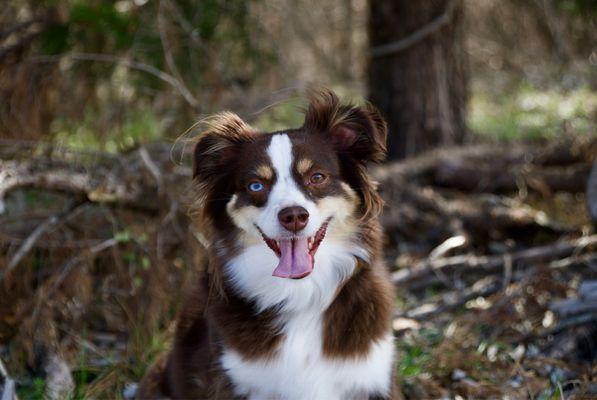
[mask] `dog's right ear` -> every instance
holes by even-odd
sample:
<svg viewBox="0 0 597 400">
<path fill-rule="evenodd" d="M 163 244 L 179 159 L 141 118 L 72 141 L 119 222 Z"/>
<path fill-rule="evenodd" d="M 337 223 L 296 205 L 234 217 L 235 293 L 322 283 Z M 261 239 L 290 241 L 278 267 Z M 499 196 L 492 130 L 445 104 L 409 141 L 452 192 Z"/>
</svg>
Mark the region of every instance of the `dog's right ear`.
<svg viewBox="0 0 597 400">
<path fill-rule="evenodd" d="M 229 168 L 229 164 L 237 157 L 242 144 L 252 140 L 256 131 L 235 114 L 230 112 L 225 112 L 216 115 L 204 121 L 207 125 L 207 130 L 200 135 L 197 143 L 194 148 L 193 167 L 193 178 L 198 181 L 203 182 L 208 181 L 216 175 L 220 175 Z"/>
</svg>

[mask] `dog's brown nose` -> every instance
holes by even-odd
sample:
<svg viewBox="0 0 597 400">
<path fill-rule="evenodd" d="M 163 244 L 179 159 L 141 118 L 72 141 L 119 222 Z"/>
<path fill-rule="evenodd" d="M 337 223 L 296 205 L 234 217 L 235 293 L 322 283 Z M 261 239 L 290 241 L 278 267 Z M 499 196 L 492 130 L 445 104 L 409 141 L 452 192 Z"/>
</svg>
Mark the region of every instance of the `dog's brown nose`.
<svg viewBox="0 0 597 400">
<path fill-rule="evenodd" d="M 308 211 L 304 208 L 299 206 L 293 206 L 291 207 L 287 207 L 281 210 L 278 214 L 278 219 L 282 226 L 288 230 L 293 232 L 297 232 L 305 228 L 308 222 L 309 215 Z"/>
</svg>

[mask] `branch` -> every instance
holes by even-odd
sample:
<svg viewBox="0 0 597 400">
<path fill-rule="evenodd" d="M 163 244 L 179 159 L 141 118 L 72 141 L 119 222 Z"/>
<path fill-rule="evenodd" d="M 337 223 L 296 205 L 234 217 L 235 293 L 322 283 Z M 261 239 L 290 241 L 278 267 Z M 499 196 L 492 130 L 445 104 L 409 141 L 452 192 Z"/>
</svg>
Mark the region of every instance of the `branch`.
<svg viewBox="0 0 597 400">
<path fill-rule="evenodd" d="M 94 168 L 87 171 L 81 169 L 80 166 L 63 163 L 49 162 L 45 160 L 33 159 L 28 161 L 8 160 L 0 160 L 0 215 L 4 210 L 3 200 L 7 193 L 13 190 L 26 187 L 32 187 L 75 194 L 77 196 L 82 196 L 93 202 L 104 203 L 117 203 L 146 211 L 153 212 L 157 210 L 157 206 L 154 202 L 148 201 L 148 195 L 153 193 L 155 189 L 151 183 L 144 182 L 138 174 L 126 174 L 118 169 Z"/>
<path fill-rule="evenodd" d="M 160 40 L 166 63 L 168 66 L 174 77 L 180 84 L 184 86 L 182 77 L 178 70 L 171 51 L 171 45 L 168 40 L 167 33 L 165 29 L 164 10 L 165 4 L 163 0 L 160 0 L 158 6 L 157 21 L 158 29 Z"/>
<path fill-rule="evenodd" d="M 190 106 L 196 109 L 199 109 L 199 102 L 185 86 L 177 79 L 173 76 L 151 65 L 137 61 L 130 60 L 110 54 L 96 53 L 68 53 L 64 54 L 51 56 L 41 56 L 30 59 L 35 62 L 55 62 L 60 61 L 64 56 L 71 58 L 72 60 L 101 62 L 122 65 L 132 69 L 141 71 L 149 74 L 167 83 L 176 89 Z"/>
<path fill-rule="evenodd" d="M 472 287 L 450 292 L 442 295 L 442 301 L 431 303 L 427 303 L 402 313 L 397 314 L 395 317 L 402 318 L 409 318 L 417 320 L 424 320 L 441 313 L 452 311 L 464 305 L 469 301 L 481 297 L 485 297 L 494 294 L 504 287 L 499 279 L 495 278 L 489 278 L 475 283 Z"/>
<path fill-rule="evenodd" d="M 482 272 L 487 274 L 498 272 L 504 268 L 505 264 L 511 260 L 513 266 L 519 263 L 534 263 L 561 257 L 565 257 L 582 250 L 584 248 L 597 245 L 597 234 L 574 240 L 536 247 L 516 252 L 493 256 L 462 255 L 436 260 L 428 259 L 409 269 L 403 269 L 394 273 L 392 277 L 394 284 L 407 285 L 411 288 L 417 287 L 414 283 L 429 277 L 439 272 L 446 274 L 452 272 Z M 430 281 L 441 283 L 438 279 L 432 277 Z"/>
<path fill-rule="evenodd" d="M 36 227 L 33 231 L 22 244 L 12 258 L 5 269 L 0 272 L 0 282 L 13 270 L 37 242 L 43 234 L 58 224 L 72 214 L 73 211 L 77 209 L 80 205 L 85 203 L 85 201 L 81 202 L 75 202 L 59 213 L 52 215 L 42 223 Z"/>
<path fill-rule="evenodd" d="M 60 273 L 52 283 L 50 287 L 44 295 L 38 298 L 37 306 L 35 308 L 32 314 L 32 320 L 37 322 L 41 311 L 45 304 L 42 299 L 52 298 L 52 297 L 56 291 L 68 276 L 74 267 L 78 265 L 88 256 L 94 256 L 109 248 L 116 246 L 118 242 L 114 237 L 103 241 L 89 248 L 82 251 L 78 254 L 67 261 L 62 267 Z"/>
<path fill-rule="evenodd" d="M 0 394 L 1 395 L 0 400 L 18 400 L 16 393 L 16 387 L 14 379 L 11 378 L 1 359 L 0 360 L 0 374 L 4 381 L 4 387 Z"/>
<path fill-rule="evenodd" d="M 380 57 L 395 54 L 405 50 L 411 47 L 429 36 L 448 24 L 451 21 L 453 12 L 456 4 L 456 0 L 451 0 L 446 9 L 442 14 L 421 28 L 413 32 L 407 36 L 397 41 L 382 45 L 373 47 L 370 51 L 371 57 Z"/>
<path fill-rule="evenodd" d="M 16 32 L 24 30 L 30 27 L 31 25 L 42 22 L 44 22 L 47 20 L 45 18 L 37 17 L 17 24 L 9 28 L 2 31 L 0 31 L 0 40 L 1 40 Z"/>
<path fill-rule="evenodd" d="M 18 51 L 30 43 L 38 36 L 43 32 L 41 31 L 37 31 L 28 34 L 24 36 L 15 44 L 0 48 L 0 60 L 1 60 L 11 53 Z"/>
</svg>

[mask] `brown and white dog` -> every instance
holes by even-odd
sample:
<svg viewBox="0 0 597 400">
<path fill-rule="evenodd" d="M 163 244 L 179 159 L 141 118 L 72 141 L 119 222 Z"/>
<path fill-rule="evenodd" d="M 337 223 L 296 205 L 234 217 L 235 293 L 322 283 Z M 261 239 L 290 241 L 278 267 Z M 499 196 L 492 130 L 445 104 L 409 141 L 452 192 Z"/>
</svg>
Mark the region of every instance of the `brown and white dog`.
<svg viewBox="0 0 597 400">
<path fill-rule="evenodd" d="M 154 365 L 141 382 L 139 398 L 353 399 L 392 398 L 394 346 L 390 322 L 393 302 L 393 290 L 381 254 L 381 235 L 378 218 L 383 203 L 366 172 L 366 162 L 382 160 L 385 154 L 386 124 L 373 107 L 342 105 L 333 93 L 324 91 L 312 95 L 302 128 L 260 134 L 232 113 L 220 114 L 210 122 L 210 128 L 200 138 L 194 151 L 194 178 L 199 194 L 194 216 L 209 243 L 208 255 L 199 284 L 180 315 L 173 349 L 165 360 Z"/>
</svg>

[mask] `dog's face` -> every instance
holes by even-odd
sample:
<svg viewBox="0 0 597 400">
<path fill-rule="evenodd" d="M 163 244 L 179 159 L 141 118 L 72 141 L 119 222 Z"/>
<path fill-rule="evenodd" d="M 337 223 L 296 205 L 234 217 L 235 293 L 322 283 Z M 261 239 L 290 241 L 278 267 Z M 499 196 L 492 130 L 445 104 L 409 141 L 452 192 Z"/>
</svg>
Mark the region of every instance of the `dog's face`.
<svg viewBox="0 0 597 400">
<path fill-rule="evenodd" d="M 380 161 L 385 154 L 386 126 L 379 114 L 370 107 L 342 106 L 333 94 L 326 92 L 313 98 L 306 115 L 305 122 L 302 128 L 266 134 L 256 132 L 233 114 L 221 114 L 211 124 L 211 129 L 202 136 L 195 149 L 194 176 L 202 192 L 204 216 L 209 220 L 215 235 L 221 239 L 234 237 L 235 245 L 242 248 L 253 246 L 266 246 L 277 258 L 277 266 L 270 272 L 275 277 L 299 279 L 306 277 L 316 268 L 318 250 L 328 242 L 351 241 L 359 230 L 359 224 L 378 211 L 381 203 L 365 172 L 366 161 Z"/>
</svg>

